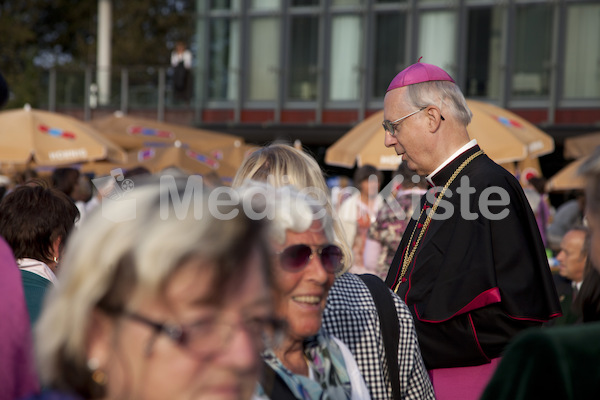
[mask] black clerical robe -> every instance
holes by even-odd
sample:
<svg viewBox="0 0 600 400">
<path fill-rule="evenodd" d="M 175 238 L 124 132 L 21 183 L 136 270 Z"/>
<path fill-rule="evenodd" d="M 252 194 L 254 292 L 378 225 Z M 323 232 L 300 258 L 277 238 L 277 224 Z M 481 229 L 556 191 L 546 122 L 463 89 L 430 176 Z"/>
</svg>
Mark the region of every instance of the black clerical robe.
<svg viewBox="0 0 600 400">
<path fill-rule="evenodd" d="M 449 187 L 428 227 L 424 232 L 404 277 L 398 286 L 403 263 L 417 240 L 435 200 L 433 193 L 424 195 L 421 201 L 422 214 L 417 221 L 418 209 L 406 229 L 385 281 L 408 305 L 413 315 L 424 361 L 428 369 L 480 365 L 500 356 L 510 339 L 523 329 L 536 326 L 560 314 L 560 307 L 541 238 L 533 213 L 518 181 L 507 171 L 482 154 L 472 160 L 460 173 Z M 439 192 L 463 161 L 480 150 L 476 145 L 457 157 L 431 178 Z M 456 190 L 466 178 L 473 193 L 461 196 Z M 411 235 L 412 245 L 407 249 Z"/>
</svg>

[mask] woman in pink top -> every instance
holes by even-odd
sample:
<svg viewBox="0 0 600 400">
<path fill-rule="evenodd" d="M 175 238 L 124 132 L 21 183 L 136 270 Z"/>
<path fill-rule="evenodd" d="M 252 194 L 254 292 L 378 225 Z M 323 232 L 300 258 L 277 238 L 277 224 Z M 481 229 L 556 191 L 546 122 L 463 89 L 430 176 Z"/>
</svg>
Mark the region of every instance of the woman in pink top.
<svg viewBox="0 0 600 400">
<path fill-rule="evenodd" d="M 28 395 L 38 390 L 38 381 L 34 371 L 33 358 L 33 349 L 31 338 L 28 312 L 26 308 L 20 274 L 12 253 L 9 247 L 4 240 L 0 238 L 0 296 L 0 315 L 2 315 L 2 322 L 0 326 L 0 372 L 0 400 L 11 400 Z"/>
</svg>

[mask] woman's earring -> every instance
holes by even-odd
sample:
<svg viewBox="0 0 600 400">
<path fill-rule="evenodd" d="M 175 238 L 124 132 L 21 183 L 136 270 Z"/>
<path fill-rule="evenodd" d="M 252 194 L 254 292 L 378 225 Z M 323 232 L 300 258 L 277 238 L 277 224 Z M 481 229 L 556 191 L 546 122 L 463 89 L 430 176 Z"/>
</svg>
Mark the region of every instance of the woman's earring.
<svg viewBox="0 0 600 400">
<path fill-rule="evenodd" d="M 92 358 L 87 361 L 87 366 L 89 370 L 90 370 L 92 374 L 91 375 L 92 380 L 97 384 L 103 387 L 106 383 L 106 375 L 99 367 L 99 362 L 96 358 Z"/>
<path fill-rule="evenodd" d="M 54 255 L 53 260 L 56 264 L 57 262 L 58 264 L 58 260 L 56 256 L 55 257 Z"/>
</svg>

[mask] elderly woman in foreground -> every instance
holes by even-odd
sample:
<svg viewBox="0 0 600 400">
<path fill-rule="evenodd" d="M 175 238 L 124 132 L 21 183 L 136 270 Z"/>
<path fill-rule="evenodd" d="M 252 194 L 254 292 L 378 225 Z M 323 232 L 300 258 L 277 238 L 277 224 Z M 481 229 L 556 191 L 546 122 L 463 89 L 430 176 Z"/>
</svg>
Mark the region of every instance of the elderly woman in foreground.
<svg viewBox="0 0 600 400">
<path fill-rule="evenodd" d="M 102 398 L 107 399 L 250 399 L 254 391 L 260 365 L 260 353 L 264 348 L 265 333 L 273 332 L 272 304 L 270 281 L 269 255 L 262 244 L 263 223 L 247 218 L 239 205 L 223 206 L 218 211 L 223 214 L 236 214 L 234 218 L 220 220 L 209 209 L 207 197 L 196 197 L 187 210 L 175 196 L 183 197 L 184 189 L 173 180 L 171 186 L 149 184 L 135 188 L 125 200 L 135 205 L 133 214 L 122 214 L 123 202 L 106 200 L 69 242 L 60 281 L 39 321 L 36 339 L 38 362 L 43 385 L 64 394 L 44 393 L 38 399 L 66 399 L 68 393 L 82 399 Z"/>
<path fill-rule="evenodd" d="M 341 341 L 327 334 L 321 329 L 322 317 L 329 291 L 335 279 L 335 274 L 343 269 L 343 252 L 333 241 L 334 237 L 331 216 L 323 205 L 311 197 L 302 195 L 290 186 L 278 188 L 256 182 L 249 182 L 239 190 L 243 195 L 267 199 L 267 213 L 271 219 L 270 237 L 273 250 L 273 268 L 276 315 L 286 321 L 288 326 L 281 341 L 263 354 L 266 365 L 266 370 L 257 394 L 275 400 L 288 399 L 370 399 L 370 395 L 351 353 Z"/>
</svg>

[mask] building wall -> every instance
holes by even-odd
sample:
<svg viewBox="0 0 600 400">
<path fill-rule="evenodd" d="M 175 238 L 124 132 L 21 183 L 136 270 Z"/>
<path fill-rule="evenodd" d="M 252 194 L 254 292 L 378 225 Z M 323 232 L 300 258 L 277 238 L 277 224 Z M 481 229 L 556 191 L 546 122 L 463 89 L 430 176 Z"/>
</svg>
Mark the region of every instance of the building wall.
<svg viewBox="0 0 600 400">
<path fill-rule="evenodd" d="M 313 126 L 352 125 L 382 107 L 386 87 L 396 73 L 419 59 L 443 67 L 453 76 L 467 97 L 486 100 L 514 111 L 536 124 L 548 127 L 560 125 L 591 126 L 600 123 L 600 5 L 599 1 L 478 0 L 211 0 L 197 0 L 197 32 L 195 54 L 195 106 L 198 123 L 211 125 L 302 124 Z"/>
</svg>

